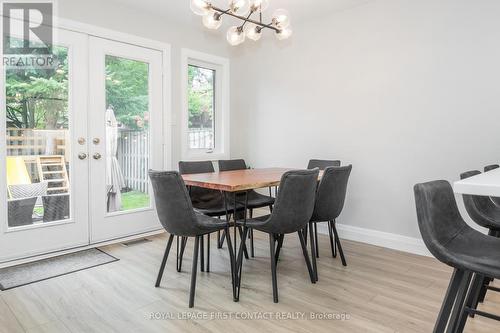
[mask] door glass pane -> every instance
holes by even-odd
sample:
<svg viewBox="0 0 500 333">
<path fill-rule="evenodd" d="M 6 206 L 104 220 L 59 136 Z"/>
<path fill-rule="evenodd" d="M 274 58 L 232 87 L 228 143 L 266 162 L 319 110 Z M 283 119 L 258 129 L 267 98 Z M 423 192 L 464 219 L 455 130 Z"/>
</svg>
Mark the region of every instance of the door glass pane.
<svg viewBox="0 0 500 333">
<path fill-rule="evenodd" d="M 106 150 L 106 196 L 107 212 L 124 211 L 150 207 L 148 171 L 150 163 L 150 135 L 149 112 L 149 65 L 143 62 L 107 55 L 105 60 L 106 70 Z"/>
<path fill-rule="evenodd" d="M 17 227 L 70 219 L 70 184 L 69 180 L 71 148 L 69 143 L 68 82 L 68 48 L 54 46 L 53 51 L 56 64 L 50 68 L 22 66 L 17 68 L 9 67 L 5 69 L 6 89 L 6 159 L 8 211 L 8 227 Z"/>
<path fill-rule="evenodd" d="M 188 108 L 189 116 L 188 131 L 189 149 L 204 149 L 213 150 L 215 146 L 215 117 L 214 113 L 215 105 L 214 95 L 215 74 L 215 70 L 189 65 L 188 68 Z"/>
</svg>

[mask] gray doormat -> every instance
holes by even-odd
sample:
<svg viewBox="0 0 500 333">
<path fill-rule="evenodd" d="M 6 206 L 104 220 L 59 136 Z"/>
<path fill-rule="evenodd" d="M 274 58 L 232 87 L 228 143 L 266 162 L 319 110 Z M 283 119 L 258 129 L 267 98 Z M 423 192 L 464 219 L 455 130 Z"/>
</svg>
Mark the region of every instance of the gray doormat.
<svg viewBox="0 0 500 333">
<path fill-rule="evenodd" d="M 33 262 L 5 268 L 0 269 L 0 290 L 7 290 L 37 282 L 72 273 L 94 267 L 120 260 L 103 251 L 95 248 L 45 259 Z"/>
</svg>

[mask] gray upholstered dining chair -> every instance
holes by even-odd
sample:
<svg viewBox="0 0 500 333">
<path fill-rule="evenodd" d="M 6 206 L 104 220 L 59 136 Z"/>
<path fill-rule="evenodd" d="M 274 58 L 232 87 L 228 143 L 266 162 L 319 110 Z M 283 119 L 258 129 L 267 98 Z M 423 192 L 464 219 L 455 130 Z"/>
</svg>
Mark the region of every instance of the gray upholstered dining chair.
<svg viewBox="0 0 500 333">
<path fill-rule="evenodd" d="M 278 242 L 278 250 L 282 246 L 285 234 L 296 233 L 297 232 L 312 284 L 316 282 L 316 278 L 310 260 L 302 231 L 309 222 L 313 212 L 316 188 L 319 171 L 318 169 L 304 170 L 290 171 L 283 174 L 280 184 L 280 190 L 277 197 L 273 211 L 270 215 L 260 217 L 237 223 L 244 225 L 243 238 L 245 240 L 249 227 L 269 234 L 271 267 L 273 291 L 273 299 L 276 304 L 278 301 L 278 293 L 276 269 L 279 254 L 276 248 L 276 242 Z M 242 241 L 238 255 L 238 266 L 241 271 L 242 261 L 242 251 L 244 241 Z M 240 277 L 236 283 L 240 286 L 241 272 L 235 274 Z"/>
<path fill-rule="evenodd" d="M 193 208 L 187 189 L 183 180 L 179 173 L 175 171 L 149 171 L 149 176 L 151 180 L 156 206 L 157 213 L 160 221 L 165 230 L 170 234 L 168 239 L 166 248 L 155 285 L 156 287 L 160 286 L 161 281 L 168 257 L 174 236 L 185 237 L 183 238 L 193 237 L 195 241 L 193 255 L 189 303 L 189 307 L 193 307 L 195 293 L 198 255 L 200 242 L 204 235 L 221 230 L 225 230 L 227 235 L 228 247 L 230 257 L 231 275 L 234 286 L 234 254 L 232 249 L 230 236 L 228 231 L 229 225 L 226 221 L 221 220 L 204 215 L 196 213 Z"/>
<path fill-rule="evenodd" d="M 469 314 L 484 315 L 491 315 L 474 309 L 473 305 L 479 294 L 481 287 L 480 283 L 484 277 L 493 278 L 500 278 L 500 239 L 483 234 L 467 225 L 460 215 L 451 185 L 446 180 L 439 180 L 415 185 L 414 189 L 418 223 L 423 240 L 430 252 L 440 261 L 454 268 L 453 274 L 434 328 L 434 332 L 441 333 L 448 327 L 447 332 L 462 332 Z M 473 275 L 473 284 L 469 284 Z"/>
<path fill-rule="evenodd" d="M 319 168 L 319 170 L 323 170 L 327 167 L 337 167 L 341 165 L 341 161 L 339 160 L 334 160 L 314 159 L 310 159 L 308 163 L 307 169 Z M 318 225 L 314 224 L 314 231 L 312 228 L 310 232 L 314 235 L 315 240 L 316 248 L 315 247 L 316 256 L 319 257 L 318 234 L 317 231 L 317 226 Z M 308 228 L 307 226 L 304 230 L 306 245 L 307 243 L 307 238 Z"/>
<path fill-rule="evenodd" d="M 270 212 L 272 212 L 272 208 L 275 201 L 275 199 L 271 196 L 264 195 L 259 193 L 254 190 L 250 190 L 245 193 L 240 193 L 236 195 L 236 201 L 241 204 L 247 206 L 249 213 L 250 218 L 254 217 L 253 216 L 253 210 L 258 208 L 269 207 Z M 228 171 L 243 170 L 248 169 L 244 159 L 233 159 L 231 160 L 219 160 L 218 163 L 220 171 Z M 254 257 L 254 246 L 253 229 L 250 229 L 250 248 L 251 256 Z"/>
<path fill-rule="evenodd" d="M 322 222 L 327 222 L 329 231 L 331 249 L 333 258 L 336 254 L 337 247 L 343 266 L 347 265 L 336 227 L 336 220 L 342 211 L 346 197 L 348 180 L 352 169 L 352 165 L 340 167 L 327 167 L 324 171 L 316 192 L 316 197 L 314 210 L 309 225 L 312 232 L 313 228 L 312 225 Z M 315 250 L 318 246 L 316 236 L 316 243 L 311 232 L 310 238 L 313 255 L 313 266 L 317 275 L 316 262 L 316 252 Z M 318 230 L 315 226 L 314 230 Z"/>
<path fill-rule="evenodd" d="M 194 209 L 198 212 L 205 215 L 213 217 L 218 217 L 225 216 L 227 207 L 229 214 L 234 214 L 234 203 L 229 200 L 225 200 L 223 195 L 220 191 L 193 186 L 189 188 L 189 193 Z M 186 174 L 211 173 L 215 172 L 212 161 L 179 161 L 179 171 L 182 175 Z M 186 238 L 182 238 L 180 247 L 177 254 L 177 270 L 181 272 L 183 254 L 186 243 Z M 200 265 L 201 271 L 205 271 L 204 239 L 200 238 L 200 248 L 201 256 Z M 210 235 L 207 235 L 207 261 L 206 270 L 210 272 Z M 243 211 L 244 206 L 238 203 L 235 206 L 237 211 Z M 220 231 L 217 231 L 218 241 L 220 238 Z M 177 239 L 177 248 L 179 249 L 179 239 Z M 218 246 L 220 249 L 223 245 L 218 242 Z M 246 258 L 248 256 L 245 249 Z M 225 237 L 225 232 L 222 236 Z"/>
</svg>

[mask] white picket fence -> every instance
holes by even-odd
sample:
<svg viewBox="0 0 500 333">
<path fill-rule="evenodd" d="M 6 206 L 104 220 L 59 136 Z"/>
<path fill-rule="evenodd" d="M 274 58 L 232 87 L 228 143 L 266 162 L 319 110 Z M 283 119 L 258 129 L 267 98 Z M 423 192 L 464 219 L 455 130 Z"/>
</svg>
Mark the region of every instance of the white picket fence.
<svg viewBox="0 0 500 333">
<path fill-rule="evenodd" d="M 122 170 L 126 185 L 128 188 L 145 193 L 149 193 L 149 186 L 148 171 L 150 167 L 150 147 L 149 132 L 147 131 L 119 130 L 117 157 Z"/>
<path fill-rule="evenodd" d="M 213 148 L 214 140 L 213 129 L 204 129 L 192 128 L 188 130 L 188 135 L 189 145 L 190 149 L 209 149 Z"/>
</svg>

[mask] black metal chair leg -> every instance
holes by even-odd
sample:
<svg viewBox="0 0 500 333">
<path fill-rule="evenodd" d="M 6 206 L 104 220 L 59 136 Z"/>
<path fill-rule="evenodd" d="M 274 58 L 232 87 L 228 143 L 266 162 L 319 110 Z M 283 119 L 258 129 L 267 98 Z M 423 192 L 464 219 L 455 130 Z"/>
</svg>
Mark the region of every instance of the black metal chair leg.
<svg viewBox="0 0 500 333">
<path fill-rule="evenodd" d="M 464 276 L 462 277 L 458 291 L 453 308 L 448 325 L 446 333 L 455 333 L 458 325 L 458 321 L 461 314 L 463 310 L 463 307 L 469 286 L 470 281 L 472 276 L 472 272 L 464 272 Z"/>
<path fill-rule="evenodd" d="M 315 273 L 315 277 L 317 282 L 319 278 L 317 277 L 319 276 L 317 266 L 316 254 L 315 249 L 314 238 L 312 233 L 310 233 L 311 252 L 313 269 Z M 306 243 L 307 237 L 307 232 L 304 238 L 304 239 L 305 246 L 306 245 L 307 247 L 307 241 Z M 309 222 L 309 225 L 312 230 L 312 222 Z"/>
<path fill-rule="evenodd" d="M 160 285 L 163 274 L 166 264 L 170 250 L 171 246 L 173 241 L 174 235 L 170 235 L 168 240 L 167 243 L 163 258 L 161 264 L 160 268 L 155 285 L 155 287 L 159 287 Z"/>
<path fill-rule="evenodd" d="M 311 281 L 314 285 L 316 282 L 316 275 L 311 265 L 310 259 L 308 254 L 307 247 L 306 247 L 303 235 L 299 230 L 297 233 L 298 234 L 302 249 L 304 257 L 309 273 Z"/>
<path fill-rule="evenodd" d="M 347 266 L 345 257 L 343 251 L 338 234 L 335 221 L 333 221 L 332 224 L 332 228 L 334 235 L 335 244 L 337 245 L 339 254 L 341 258 L 342 264 L 343 266 Z"/>
<path fill-rule="evenodd" d="M 277 278 L 276 268 L 275 247 L 275 238 L 273 234 L 269 234 L 270 250 L 271 269 L 272 277 L 273 297 L 273 299 L 274 303 L 278 303 L 278 299 Z"/>
<path fill-rule="evenodd" d="M 452 275 L 441 307 L 434 328 L 433 333 L 444 333 L 453 306 L 458 290 L 461 281 L 464 274 L 464 272 L 460 270 L 455 269 Z"/>
<path fill-rule="evenodd" d="M 254 236 L 253 229 L 250 229 L 249 233 L 250 243 L 250 253 L 252 258 L 256 257 L 255 256 L 254 243 Z M 253 209 L 249 209 L 249 218 L 252 219 L 253 217 Z"/>
<path fill-rule="evenodd" d="M 180 272 L 179 267 L 179 262 L 180 240 L 180 236 L 176 236 L 176 268 L 178 272 Z"/>
<path fill-rule="evenodd" d="M 200 252 L 200 268 L 201 272 L 203 272 L 205 271 L 204 258 L 204 237 L 202 236 L 200 236 L 200 244 L 199 248 Z"/>
<path fill-rule="evenodd" d="M 219 231 L 217 231 L 217 248 L 220 249 L 222 247 L 220 241 L 221 236 L 221 232 Z"/>
<path fill-rule="evenodd" d="M 333 232 L 332 221 L 328 221 L 328 225 L 330 241 L 331 249 L 332 253 L 332 257 L 336 258 L 337 254 L 336 253 L 336 243 L 334 240 Z"/>
<path fill-rule="evenodd" d="M 211 234 L 207 234 L 207 257 L 206 268 L 206 272 L 210 272 L 210 240 Z"/>
<path fill-rule="evenodd" d="M 315 241 L 316 253 L 316 257 L 319 258 L 319 253 L 318 236 L 317 227 L 317 223 L 314 223 L 314 233 Z M 311 232 L 313 232 L 312 228 L 311 227 Z"/>
<path fill-rule="evenodd" d="M 226 235 L 226 231 L 223 231 L 220 239 L 218 239 L 218 247 L 219 249 L 222 248 L 225 240 Z"/>
<path fill-rule="evenodd" d="M 282 234 L 281 235 L 277 235 L 277 245 L 275 253 L 276 263 L 277 264 L 279 260 L 279 257 L 283 243 L 284 237 L 286 235 Z"/>
<path fill-rule="evenodd" d="M 463 332 L 467 320 L 468 314 L 466 310 L 465 312 L 466 307 L 470 309 L 481 288 L 481 284 L 483 280 L 483 276 L 475 274 L 472 282 L 463 308 L 459 316 L 458 324 L 456 328 L 455 332 Z"/>
<path fill-rule="evenodd" d="M 308 229 L 308 225 L 306 225 L 304 229 L 301 231 L 303 232 L 306 246 L 307 246 L 307 241 Z M 311 225 L 311 223 L 308 224 Z M 312 225 L 311 228 L 312 230 Z"/>
<path fill-rule="evenodd" d="M 254 244 L 254 234 L 253 229 L 250 229 L 250 246 L 251 256 L 252 258 L 255 257 Z"/>
<path fill-rule="evenodd" d="M 181 237 L 180 248 L 180 254 L 178 255 L 177 266 L 177 271 L 180 272 L 181 272 L 183 257 L 184 251 L 185 253 L 185 248 L 187 243 L 188 237 Z"/>
<path fill-rule="evenodd" d="M 190 292 L 189 301 L 189 308 L 191 308 L 194 306 L 195 290 L 196 285 L 197 265 L 199 248 L 199 244 L 200 238 L 204 236 L 195 236 L 195 241 L 193 255 L 192 269 L 191 278 Z"/>
<path fill-rule="evenodd" d="M 482 277 L 480 283 L 480 285 L 474 298 L 473 297 L 471 308 L 473 309 L 477 309 L 478 304 L 480 300 L 481 294 L 483 291 L 484 286 L 487 280 L 486 280 L 487 278 L 483 276 Z M 475 315 L 476 314 L 472 313 L 470 315 L 473 319 Z"/>
</svg>

